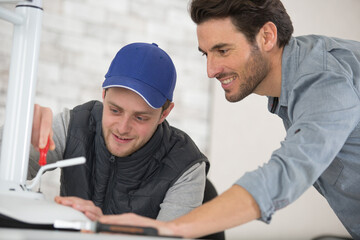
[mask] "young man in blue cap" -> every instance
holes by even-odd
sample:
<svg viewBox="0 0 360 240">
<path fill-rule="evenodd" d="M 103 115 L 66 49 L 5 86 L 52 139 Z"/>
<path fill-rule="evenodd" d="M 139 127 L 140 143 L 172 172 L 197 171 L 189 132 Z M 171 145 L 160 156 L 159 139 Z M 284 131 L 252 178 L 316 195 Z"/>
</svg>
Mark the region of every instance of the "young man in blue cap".
<svg viewBox="0 0 360 240">
<path fill-rule="evenodd" d="M 208 161 L 187 134 L 169 125 L 166 119 L 174 106 L 172 101 L 176 78 L 176 70 L 170 57 L 155 44 L 133 43 L 122 48 L 113 60 L 103 82 L 103 103 L 96 101 L 90 101 L 71 110 L 66 110 L 55 117 L 52 125 L 52 110 L 35 105 L 32 141 L 33 148 L 30 155 L 29 174 L 34 177 L 39 167 L 37 162 L 38 156 L 36 149 L 44 147 L 48 136 L 52 136 L 47 160 L 49 162 L 81 156 L 85 156 L 87 161 L 82 165 L 62 169 L 60 192 L 62 196 L 76 196 L 74 197 L 57 197 L 56 202 L 71 206 L 83 212 L 93 220 L 104 214 L 116 214 L 130 212 L 149 217 L 167 221 L 183 215 L 198 206 L 202 204 L 206 175 L 209 165 Z"/>
</svg>

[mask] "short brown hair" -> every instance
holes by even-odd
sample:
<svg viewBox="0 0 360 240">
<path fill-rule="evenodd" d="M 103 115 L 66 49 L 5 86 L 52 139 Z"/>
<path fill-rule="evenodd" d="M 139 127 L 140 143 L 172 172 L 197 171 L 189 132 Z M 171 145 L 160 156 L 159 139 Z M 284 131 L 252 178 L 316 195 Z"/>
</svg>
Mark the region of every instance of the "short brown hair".
<svg viewBox="0 0 360 240">
<path fill-rule="evenodd" d="M 164 111 L 170 106 L 171 102 L 170 100 L 166 100 L 166 101 L 162 107 L 162 113 Z"/>
<path fill-rule="evenodd" d="M 276 25 L 278 34 L 277 46 L 281 47 L 285 46 L 289 41 L 293 32 L 293 26 L 290 17 L 287 13 L 286 10 L 280 0 L 191 0 L 189 9 L 192 20 L 197 24 L 200 24 L 211 19 L 218 19 L 230 17 L 233 23 L 240 32 L 242 32 L 250 43 L 254 43 L 256 35 L 266 22 L 272 22 Z"/>
</svg>

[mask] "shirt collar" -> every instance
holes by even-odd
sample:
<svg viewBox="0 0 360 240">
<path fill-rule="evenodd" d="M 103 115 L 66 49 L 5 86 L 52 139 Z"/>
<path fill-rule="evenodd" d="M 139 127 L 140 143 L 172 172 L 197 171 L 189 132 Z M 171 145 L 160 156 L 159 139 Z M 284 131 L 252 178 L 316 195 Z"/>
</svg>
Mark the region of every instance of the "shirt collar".
<svg viewBox="0 0 360 240">
<path fill-rule="evenodd" d="M 287 106 L 288 104 L 289 89 L 291 89 L 291 82 L 295 77 L 296 72 L 298 65 L 299 48 L 297 45 L 296 39 L 292 36 L 289 42 L 284 48 L 282 58 L 281 90 L 280 98 L 277 100 L 275 100 L 275 97 L 269 97 L 268 106 L 269 111 L 277 114 L 279 110 L 279 106 Z M 275 110 L 276 111 L 271 111 L 276 101 L 278 101 L 278 105 Z"/>
</svg>

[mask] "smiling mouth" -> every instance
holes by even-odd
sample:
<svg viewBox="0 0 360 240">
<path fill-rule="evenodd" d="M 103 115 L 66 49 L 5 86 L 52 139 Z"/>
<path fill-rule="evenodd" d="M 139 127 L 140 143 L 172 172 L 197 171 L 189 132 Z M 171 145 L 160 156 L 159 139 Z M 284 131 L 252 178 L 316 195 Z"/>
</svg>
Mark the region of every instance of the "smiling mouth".
<svg viewBox="0 0 360 240">
<path fill-rule="evenodd" d="M 116 140 L 123 141 L 130 141 L 131 139 L 132 138 L 120 137 L 115 134 L 112 135 L 114 136 Z"/>
<path fill-rule="evenodd" d="M 221 84 L 225 85 L 229 84 L 236 79 L 236 76 L 232 76 L 232 77 L 222 80 L 218 79 L 221 83 Z"/>
</svg>

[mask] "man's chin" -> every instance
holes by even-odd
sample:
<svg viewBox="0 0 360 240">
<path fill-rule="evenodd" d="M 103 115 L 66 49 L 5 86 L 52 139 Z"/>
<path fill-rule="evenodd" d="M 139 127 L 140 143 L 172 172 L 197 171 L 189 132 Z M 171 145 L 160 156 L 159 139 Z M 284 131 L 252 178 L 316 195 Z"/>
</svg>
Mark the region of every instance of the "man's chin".
<svg viewBox="0 0 360 240">
<path fill-rule="evenodd" d="M 130 151 L 121 151 L 117 150 L 117 151 L 113 149 L 108 149 L 111 154 L 116 157 L 126 157 L 130 155 L 131 153 L 128 152 Z"/>
<path fill-rule="evenodd" d="M 225 94 L 225 97 L 228 102 L 232 102 L 232 103 L 240 101 L 241 99 L 240 100 L 236 97 L 231 95 Z"/>
<path fill-rule="evenodd" d="M 246 97 L 250 95 L 251 94 L 246 94 L 238 95 L 232 94 L 232 95 L 229 93 L 225 92 L 225 97 L 228 102 L 232 102 L 233 103 L 238 102 L 242 100 Z"/>
<path fill-rule="evenodd" d="M 120 158 L 125 157 L 126 157 L 130 155 L 131 154 L 125 153 L 113 152 L 109 152 L 116 157 L 122 157 Z"/>
</svg>

